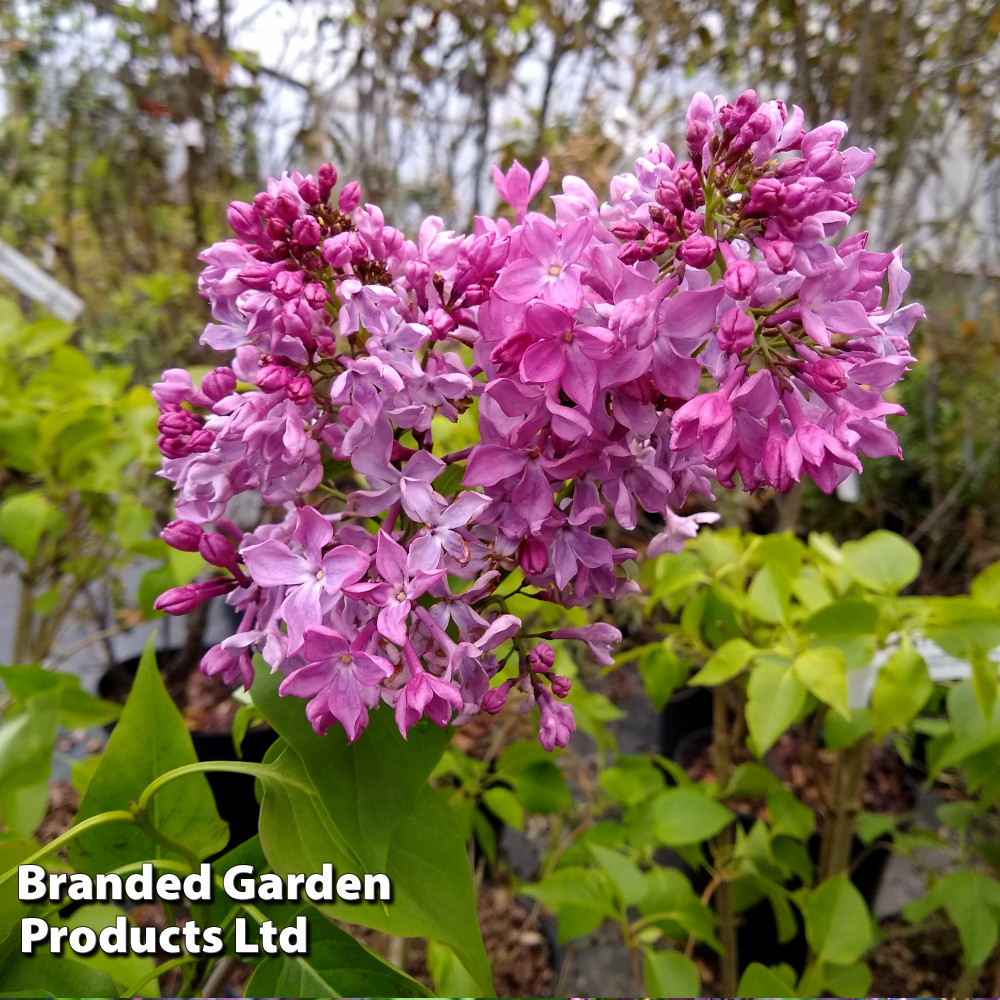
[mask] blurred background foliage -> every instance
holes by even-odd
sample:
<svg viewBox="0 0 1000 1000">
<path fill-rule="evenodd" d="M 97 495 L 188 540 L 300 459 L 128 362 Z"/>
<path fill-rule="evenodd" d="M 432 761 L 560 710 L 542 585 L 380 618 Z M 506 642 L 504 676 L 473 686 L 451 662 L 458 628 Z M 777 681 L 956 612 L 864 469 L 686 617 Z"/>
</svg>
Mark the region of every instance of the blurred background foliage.
<svg viewBox="0 0 1000 1000">
<path fill-rule="evenodd" d="M 913 343 L 920 362 L 898 392 L 910 415 L 895 421 L 907 461 L 870 461 L 856 503 L 823 496 L 809 485 L 782 499 L 766 495 L 723 500 L 727 522 L 756 530 L 821 528 L 846 539 L 885 526 L 919 543 L 924 553 L 923 590 L 963 591 L 976 571 L 1000 556 L 1000 306 L 1000 7 L 986 0 L 780 0 L 756 4 L 702 0 L 271 0 L 0 0 L 0 237 L 78 294 L 87 303 L 71 342 L 97 360 L 130 365 L 134 383 L 152 382 L 163 367 L 211 362 L 196 344 L 207 314 L 196 290 L 197 253 L 225 233 L 224 210 L 229 199 L 250 196 L 269 171 L 312 170 L 326 158 L 362 181 L 367 199 L 383 204 L 388 218 L 410 231 L 428 211 L 464 227 L 475 212 L 495 209 L 488 171 L 494 161 L 551 159 L 553 177 L 580 174 L 599 190 L 657 137 L 679 144 L 687 98 L 694 89 L 733 94 L 747 85 L 801 105 L 811 125 L 836 117 L 849 122 L 852 142 L 879 150 L 858 219 L 879 249 L 905 242 L 914 277 L 912 291 L 929 309 Z M 24 299 L 29 318 L 45 312 Z"/>
</svg>

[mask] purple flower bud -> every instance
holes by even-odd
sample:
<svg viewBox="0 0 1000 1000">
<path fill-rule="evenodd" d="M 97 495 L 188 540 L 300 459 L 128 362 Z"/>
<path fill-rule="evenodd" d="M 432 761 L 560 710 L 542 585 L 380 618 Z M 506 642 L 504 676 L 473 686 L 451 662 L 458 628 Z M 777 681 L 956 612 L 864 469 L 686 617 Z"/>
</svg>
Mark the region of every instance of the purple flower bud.
<svg viewBox="0 0 1000 1000">
<path fill-rule="evenodd" d="M 216 402 L 234 393 L 237 381 L 234 373 L 230 368 L 220 367 L 210 372 L 203 378 L 201 387 L 203 392 L 212 402 Z"/>
<path fill-rule="evenodd" d="M 262 263 L 248 264 L 238 272 L 238 280 L 248 287 L 261 290 L 269 287 L 272 279 L 272 267 Z"/>
<path fill-rule="evenodd" d="M 267 222 L 265 228 L 268 237 L 275 241 L 284 239 L 286 226 L 278 217 L 270 217 Z"/>
<path fill-rule="evenodd" d="M 539 641 L 529 652 L 528 657 L 528 661 L 534 673 L 548 673 L 554 664 L 555 660 L 555 652 L 549 644 L 544 641 Z"/>
<path fill-rule="evenodd" d="M 308 176 L 300 182 L 298 188 L 299 194 L 303 201 L 310 205 L 316 204 L 322 201 L 319 184 L 312 176 Z"/>
<path fill-rule="evenodd" d="M 787 240 L 772 240 L 761 247 L 765 262 L 773 274 L 785 274 L 795 265 L 796 259 L 795 246 Z"/>
<path fill-rule="evenodd" d="M 751 262 L 743 260 L 735 260 L 728 267 L 723 280 L 724 288 L 729 295 L 736 299 L 744 299 L 752 295 L 757 286 L 758 280 L 758 274 L 756 266 Z"/>
<path fill-rule="evenodd" d="M 826 392 L 840 392 L 847 386 L 847 377 L 841 365 L 835 358 L 824 358 L 806 364 L 800 373 L 802 378 L 818 390 Z"/>
<path fill-rule="evenodd" d="M 454 330 L 457 325 L 455 320 L 448 311 L 439 308 L 434 310 L 426 320 L 432 331 L 437 339 L 442 339 Z"/>
<path fill-rule="evenodd" d="M 523 540 L 519 548 L 518 559 L 523 572 L 529 577 L 543 573 L 548 564 L 548 549 L 542 540 L 530 535 Z"/>
<path fill-rule="evenodd" d="M 278 272 L 273 284 L 273 291 L 275 295 L 284 300 L 289 300 L 299 297 L 302 292 L 304 281 L 302 271 L 286 271 Z"/>
<path fill-rule="evenodd" d="M 697 164 L 703 156 L 704 146 L 708 139 L 710 132 L 707 122 L 695 119 L 689 122 L 685 132 L 685 140 L 692 160 Z"/>
<path fill-rule="evenodd" d="M 195 415 L 184 409 L 179 409 L 162 414 L 157 423 L 157 428 L 160 433 L 169 436 L 178 436 L 190 434 L 201 427 L 201 422 Z"/>
<path fill-rule="evenodd" d="M 691 210 L 685 209 L 683 213 L 682 220 L 683 231 L 688 234 L 691 234 L 700 232 L 704 221 L 703 217 Z"/>
<path fill-rule="evenodd" d="M 677 184 L 666 178 L 657 187 L 654 194 L 657 203 L 672 214 L 679 214 L 683 212 L 684 206 Z"/>
<path fill-rule="evenodd" d="M 213 431 L 206 428 L 201 428 L 190 435 L 187 441 L 187 453 L 197 453 L 206 452 L 210 450 L 215 440 L 216 435 Z"/>
<path fill-rule="evenodd" d="M 270 216 L 273 212 L 275 199 L 271 195 L 266 192 L 260 192 L 254 197 L 253 204 L 253 208 L 259 215 L 266 216 Z"/>
<path fill-rule="evenodd" d="M 311 214 L 296 220 L 293 225 L 293 237 L 296 242 L 305 248 L 315 246 L 320 242 L 321 230 L 318 222 Z"/>
<path fill-rule="evenodd" d="M 811 149 L 806 159 L 809 170 L 818 177 L 827 181 L 838 179 L 843 174 L 844 164 L 844 156 L 831 144 L 821 143 Z"/>
<path fill-rule="evenodd" d="M 572 685 L 571 679 L 560 675 L 554 675 L 551 679 L 551 688 L 553 693 L 560 699 L 565 698 L 570 692 Z"/>
<path fill-rule="evenodd" d="M 497 687 L 489 689 L 484 695 L 481 704 L 481 708 L 485 711 L 491 714 L 497 714 L 503 707 L 506 702 L 512 681 L 510 679 Z"/>
<path fill-rule="evenodd" d="M 741 93 L 732 106 L 727 120 L 724 127 L 726 132 L 730 134 L 736 134 L 757 110 L 759 106 L 759 98 L 754 90 L 750 89 Z"/>
<path fill-rule="evenodd" d="M 656 231 L 647 235 L 644 241 L 644 246 L 648 255 L 654 257 L 666 250 L 670 243 L 670 237 L 666 232 L 660 231 Z"/>
<path fill-rule="evenodd" d="M 648 231 L 636 221 L 632 220 L 621 220 L 610 226 L 610 232 L 618 239 L 624 241 L 635 240 L 644 238 Z"/>
<path fill-rule="evenodd" d="M 286 223 L 292 223 L 299 217 L 300 211 L 300 207 L 297 201 L 290 195 L 286 193 L 282 193 L 275 201 L 274 208 L 274 215 Z"/>
<path fill-rule="evenodd" d="M 227 208 L 227 220 L 231 228 L 239 238 L 253 241 L 259 239 L 263 234 L 263 228 L 254 207 L 244 202 L 232 201 Z"/>
<path fill-rule="evenodd" d="M 733 353 L 740 353 L 752 346 L 754 338 L 754 320 L 739 308 L 732 308 L 725 311 L 720 320 L 717 338 L 720 347 L 725 351 Z"/>
<path fill-rule="evenodd" d="M 311 308 L 316 309 L 322 309 L 330 297 L 324 285 L 320 282 L 308 282 L 303 289 L 303 296 Z"/>
<path fill-rule="evenodd" d="M 648 256 L 642 247 L 637 243 L 632 242 L 624 245 L 618 253 L 618 259 L 623 263 L 627 265 L 631 265 L 641 260 L 648 259 Z"/>
<path fill-rule="evenodd" d="M 157 448 L 164 457 L 169 458 L 177 458 L 184 457 L 188 452 L 187 444 L 184 439 L 176 437 L 171 437 L 164 435 L 160 435 L 157 439 Z"/>
<path fill-rule="evenodd" d="M 470 307 L 480 305 L 488 299 L 490 295 L 491 289 L 483 284 L 476 283 L 466 287 L 463 298 L 463 305 Z"/>
<path fill-rule="evenodd" d="M 161 537 L 171 547 L 178 550 L 188 552 L 195 552 L 199 550 L 200 541 L 204 534 L 202 527 L 194 522 L 185 520 L 174 520 L 166 525 L 161 532 Z"/>
<path fill-rule="evenodd" d="M 201 535 L 198 550 L 205 561 L 214 566 L 228 570 L 234 573 L 239 572 L 236 551 L 230 539 L 218 532 L 206 532 Z"/>
<path fill-rule="evenodd" d="M 510 335 L 494 347 L 490 356 L 491 363 L 499 365 L 504 364 L 519 365 L 524 353 L 534 341 L 533 335 L 528 330 L 522 330 Z M 525 571 L 532 573 L 539 573 L 543 571 L 548 560 L 545 556 L 539 569 Z M 532 540 L 528 539 L 522 544 L 527 545 Z"/>
<path fill-rule="evenodd" d="M 297 375 L 296 370 L 289 367 L 277 364 L 267 364 L 261 370 L 255 381 L 259 388 L 268 393 L 278 391 L 285 388 Z"/>
<path fill-rule="evenodd" d="M 238 584 L 234 578 L 213 578 L 215 579 L 190 584 L 169 590 L 158 597 L 154 603 L 154 609 L 172 615 L 185 615 L 203 602 L 232 590 Z"/>
<path fill-rule="evenodd" d="M 361 190 L 359 182 L 355 181 L 351 181 L 342 188 L 338 200 L 338 206 L 341 212 L 348 214 L 354 211 L 360 203 L 361 199 Z"/>
<path fill-rule="evenodd" d="M 306 402 L 312 397 L 313 386 L 311 380 L 305 376 L 301 376 L 291 380 L 285 387 L 287 397 L 293 402 L 297 404 L 301 404 Z"/>
<path fill-rule="evenodd" d="M 320 201 L 324 203 L 328 200 L 337 182 L 337 172 L 335 167 L 331 163 L 327 163 L 320 166 L 317 172 L 317 178 L 320 196 Z"/>
<path fill-rule="evenodd" d="M 703 233 L 699 232 L 690 236 L 678 247 L 677 254 L 685 263 L 694 268 L 707 269 L 715 260 L 717 245 L 715 240 Z"/>
</svg>

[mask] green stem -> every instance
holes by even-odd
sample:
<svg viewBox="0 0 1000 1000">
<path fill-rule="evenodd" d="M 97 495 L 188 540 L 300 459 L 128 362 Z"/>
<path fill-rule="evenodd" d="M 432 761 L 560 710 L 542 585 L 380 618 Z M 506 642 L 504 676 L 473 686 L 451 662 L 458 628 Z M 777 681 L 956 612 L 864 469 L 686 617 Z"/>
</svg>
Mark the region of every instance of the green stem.
<svg viewBox="0 0 1000 1000">
<path fill-rule="evenodd" d="M 32 855 L 0 875 L 0 886 L 15 876 L 20 866 L 35 863 L 50 854 L 55 852 L 76 838 L 79 834 L 106 824 L 114 822 L 123 822 L 136 823 L 136 815 L 132 811 L 124 810 L 116 810 L 102 813 L 89 818 L 74 826 Z"/>
<path fill-rule="evenodd" d="M 141 813 L 145 811 L 151 798 L 162 788 L 173 781 L 191 774 L 209 772 L 228 772 L 246 774 L 265 779 L 271 775 L 271 768 L 267 765 L 242 761 L 204 761 L 181 766 L 159 776 L 149 783 L 141 794 L 136 805 L 137 812 Z"/>
<path fill-rule="evenodd" d="M 197 962 L 197 957 L 189 955 L 184 955 L 165 962 L 147 973 L 129 988 L 119 995 L 124 1000 L 139 995 L 139 991 L 149 982 L 172 969 L 182 965 Z"/>
<path fill-rule="evenodd" d="M 723 872 L 715 893 L 714 903 L 722 951 L 720 958 L 720 982 L 723 996 L 734 997 L 737 991 L 739 963 L 736 930 L 736 918 L 733 908 L 731 888 L 727 875 Z M 713 688 L 713 730 L 712 757 L 716 780 L 721 787 L 727 787 L 732 773 L 729 710 L 731 681 Z M 734 832 L 731 824 L 718 834 L 715 840 L 715 865 L 725 868 L 731 864 L 734 841 Z"/>
</svg>

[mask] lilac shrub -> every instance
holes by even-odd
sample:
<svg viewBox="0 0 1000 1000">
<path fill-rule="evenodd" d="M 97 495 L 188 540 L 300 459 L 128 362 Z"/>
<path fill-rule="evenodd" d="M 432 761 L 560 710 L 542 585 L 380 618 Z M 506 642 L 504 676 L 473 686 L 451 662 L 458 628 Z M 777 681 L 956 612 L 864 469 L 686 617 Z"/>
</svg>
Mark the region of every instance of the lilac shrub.
<svg viewBox="0 0 1000 1000">
<path fill-rule="evenodd" d="M 251 204 L 232 203 L 227 216 L 236 236 L 206 250 L 200 286 L 214 314 L 200 342 L 232 357 L 196 384 L 184 369 L 171 369 L 155 387 L 164 475 L 175 484 L 177 518 L 163 532 L 170 546 L 201 553 L 220 575 L 164 594 L 157 607 L 178 615 L 221 593 L 243 616 L 238 632 L 206 653 L 203 671 L 250 685 L 252 651 L 284 675 L 280 693 L 307 698 L 306 714 L 319 733 L 338 721 L 355 741 L 381 701 L 391 706 L 403 736 L 424 715 L 441 727 L 500 709 L 513 686 L 540 708 L 540 740 L 546 748 L 565 745 L 575 726 L 547 639 L 582 638 L 604 664 L 621 635 L 610 624 L 530 633 L 497 590 L 518 569 L 525 592 L 566 607 L 634 592 L 624 565 L 637 551 L 613 546 L 604 531 L 611 520 L 631 531 L 640 508 L 663 521 L 646 553 L 676 552 L 714 513 L 679 514 L 691 494 L 712 498 L 712 484 L 785 491 L 806 475 L 828 492 L 860 465 L 859 456 L 900 455 L 886 416 L 903 410 L 882 397 L 912 362 L 906 339 L 923 309 L 901 303 L 909 279 L 900 252 L 870 253 L 864 232 L 833 242 L 858 206 L 852 192 L 875 152 L 839 148 L 847 127 L 834 121 L 806 133 L 800 110 L 746 92 L 731 104 L 698 94 L 687 111 L 686 161 L 661 142 L 613 182 L 605 205 L 581 178 L 565 177 L 551 217 L 527 209 L 548 178 L 545 160 L 533 175 L 517 164 L 493 177 L 516 222 L 477 216 L 472 233 L 458 236 L 430 216 L 412 243 L 362 199 L 356 182 L 337 188 L 334 167 L 272 179 Z M 435 444 L 433 417 L 454 421 L 475 405 L 480 442 L 450 454 Z M 246 533 L 225 516 L 230 499 L 248 490 L 259 494 L 267 511 L 260 525 Z"/>
</svg>

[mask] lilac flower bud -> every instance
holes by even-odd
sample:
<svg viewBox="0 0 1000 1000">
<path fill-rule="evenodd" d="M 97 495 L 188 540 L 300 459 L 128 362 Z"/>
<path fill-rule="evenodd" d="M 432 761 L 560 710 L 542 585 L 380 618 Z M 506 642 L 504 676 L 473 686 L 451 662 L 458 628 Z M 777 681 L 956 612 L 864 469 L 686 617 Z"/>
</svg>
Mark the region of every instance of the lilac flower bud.
<svg viewBox="0 0 1000 1000">
<path fill-rule="evenodd" d="M 805 364 L 800 375 L 811 385 L 820 391 L 833 393 L 842 391 L 847 386 L 847 377 L 840 363 L 835 358 L 824 358 Z"/>
<path fill-rule="evenodd" d="M 462 304 L 468 307 L 472 307 L 480 305 L 488 299 L 491 292 L 491 288 L 482 284 L 476 283 L 467 287 L 464 292 Z"/>
<path fill-rule="evenodd" d="M 301 376 L 291 380 L 285 387 L 287 397 L 293 402 L 297 404 L 301 404 L 306 402 L 311 398 L 313 388 L 311 380 L 306 376 Z"/>
<path fill-rule="evenodd" d="M 190 434 L 201 427 L 201 422 L 195 415 L 184 409 L 179 409 L 163 413 L 158 420 L 157 428 L 160 433 L 169 436 L 178 436 Z"/>
<path fill-rule="evenodd" d="M 653 258 L 666 250 L 670 243 L 670 237 L 666 232 L 658 231 L 647 235 L 644 241 L 644 246 L 647 253 Z"/>
<path fill-rule="evenodd" d="M 350 233 L 341 233 L 325 240 L 321 251 L 323 259 L 332 267 L 337 268 L 346 266 L 352 260 L 352 253 L 349 240 Z"/>
<path fill-rule="evenodd" d="M 261 290 L 269 287 L 272 279 L 272 267 L 262 263 L 248 264 L 238 272 L 238 280 L 249 288 Z"/>
<path fill-rule="evenodd" d="M 265 229 L 267 236 L 273 240 L 282 240 L 285 234 L 286 226 L 279 218 L 273 216 L 269 218 L 266 224 Z"/>
<path fill-rule="evenodd" d="M 232 201 L 227 208 L 227 221 L 238 237 L 252 241 L 260 238 L 263 234 L 263 228 L 254 207 L 244 202 Z"/>
<path fill-rule="evenodd" d="M 329 299 L 328 293 L 324 285 L 320 282 L 308 282 L 303 289 L 303 296 L 306 302 L 314 309 L 322 309 Z"/>
<path fill-rule="evenodd" d="M 676 183 L 666 178 L 657 187 L 654 194 L 657 203 L 672 214 L 682 214 L 684 207 L 680 192 Z"/>
<path fill-rule="evenodd" d="M 806 159 L 809 170 L 818 177 L 826 181 L 836 180 L 842 175 L 844 168 L 844 156 L 832 144 L 821 143 L 811 149 Z"/>
<path fill-rule="evenodd" d="M 348 214 L 354 211 L 360 203 L 361 199 L 361 190 L 359 182 L 355 181 L 351 181 L 342 188 L 338 200 L 338 206 L 341 212 Z"/>
<path fill-rule="evenodd" d="M 752 346 L 754 339 L 754 320 L 739 308 L 732 308 L 725 311 L 720 320 L 717 338 L 720 347 L 725 351 L 738 354 Z"/>
<path fill-rule="evenodd" d="M 758 280 L 758 272 L 756 267 L 753 263 L 743 260 L 734 260 L 728 267 L 723 280 L 724 288 L 729 295 L 736 299 L 744 299 L 752 295 L 757 286 Z"/>
<path fill-rule="evenodd" d="M 683 231 L 688 234 L 696 233 L 700 232 L 704 221 L 703 217 L 691 210 L 685 208 L 682 218 Z"/>
<path fill-rule="evenodd" d="M 187 441 L 187 450 L 189 454 L 206 452 L 210 450 L 215 440 L 216 435 L 213 431 L 206 428 L 201 428 L 190 435 Z"/>
<path fill-rule="evenodd" d="M 507 364 L 518 366 L 524 353 L 534 341 L 533 335 L 528 330 L 522 330 L 510 335 L 494 347 L 490 355 L 490 362 L 497 365 Z M 539 573 L 543 571 L 547 562 L 547 557 L 542 560 L 542 564 L 538 569 L 525 571 L 532 573 Z M 531 540 L 527 539 L 523 545 L 529 544 Z M 533 561 L 529 559 L 529 565 L 533 565 Z"/>
<path fill-rule="evenodd" d="M 337 182 L 337 172 L 333 164 L 327 163 L 320 166 L 317 172 L 317 178 L 320 196 L 320 201 L 324 203 L 328 200 Z"/>
<path fill-rule="evenodd" d="M 529 651 L 528 658 L 529 664 L 533 672 L 540 673 L 548 673 L 554 664 L 555 660 L 555 652 L 549 644 L 544 641 L 540 641 Z"/>
<path fill-rule="evenodd" d="M 182 438 L 160 435 L 156 442 L 158 451 L 166 458 L 181 458 L 188 454 L 187 442 Z"/>
<path fill-rule="evenodd" d="M 710 132 L 709 125 L 704 121 L 695 119 L 689 122 L 685 132 L 685 140 L 693 163 L 697 167 L 703 156 L 704 146 L 708 139 Z"/>
<path fill-rule="evenodd" d="M 755 112 L 742 127 L 736 137 L 731 144 L 731 151 L 738 154 L 743 153 L 770 131 L 771 125 L 771 119 L 764 112 Z"/>
<path fill-rule="evenodd" d="M 295 369 L 277 364 L 267 364 L 261 369 L 256 381 L 259 388 L 268 393 L 278 391 L 285 388 L 298 374 Z"/>
<path fill-rule="evenodd" d="M 621 220 L 610 226 L 610 232 L 618 239 L 624 241 L 635 240 L 644 238 L 648 231 L 636 221 L 632 220 Z"/>
<path fill-rule="evenodd" d="M 556 697 L 561 699 L 566 697 L 569 693 L 572 686 L 572 682 L 570 678 L 559 675 L 554 675 L 551 679 L 551 688 Z"/>
<path fill-rule="evenodd" d="M 724 130 L 730 134 L 736 134 L 757 110 L 759 106 L 759 98 L 754 90 L 750 89 L 741 93 L 732 106 L 727 121 L 724 126 Z"/>
<path fill-rule="evenodd" d="M 765 262 L 773 274 L 785 274 L 795 265 L 796 259 L 795 246 L 787 240 L 772 240 L 761 247 Z"/>
<path fill-rule="evenodd" d="M 321 230 L 318 222 L 311 214 L 296 220 L 293 225 L 293 238 L 300 245 L 304 247 L 316 246 L 320 242 Z"/>
<path fill-rule="evenodd" d="M 172 615 L 185 615 L 203 602 L 232 590 L 238 584 L 234 578 L 213 578 L 215 579 L 190 584 L 169 590 L 155 600 L 154 609 Z"/>
<path fill-rule="evenodd" d="M 201 387 L 203 392 L 212 402 L 216 402 L 230 395 L 234 392 L 237 383 L 236 376 L 230 368 L 220 367 L 210 372 L 203 378 Z"/>
<path fill-rule="evenodd" d="M 195 552 L 199 550 L 200 541 L 204 534 L 202 527 L 194 522 L 185 520 L 174 520 L 166 525 L 161 532 L 162 539 L 171 547 L 178 550 L 188 552 Z"/>
<path fill-rule="evenodd" d="M 266 192 L 261 192 L 256 195 L 253 201 L 253 209 L 260 215 L 265 216 L 269 216 L 273 213 L 275 198 Z"/>
<path fill-rule="evenodd" d="M 678 256 L 688 265 L 695 268 L 706 269 L 714 262 L 717 249 L 716 241 L 705 234 L 699 232 L 688 237 L 679 247 L 677 251 Z"/>
<path fill-rule="evenodd" d="M 287 271 L 278 272 L 273 284 L 273 291 L 275 295 L 284 300 L 294 299 L 301 295 L 304 282 L 302 271 Z"/>
<path fill-rule="evenodd" d="M 274 208 L 274 215 L 286 223 L 292 223 L 298 218 L 300 213 L 298 202 L 290 195 L 286 193 L 282 193 L 275 201 Z"/>
<path fill-rule="evenodd" d="M 324 200 L 321 197 L 319 184 L 313 177 L 309 176 L 300 181 L 298 188 L 299 194 L 303 201 L 310 205 L 317 204 Z"/>
<path fill-rule="evenodd" d="M 495 688 L 489 689 L 484 695 L 481 704 L 481 708 L 485 711 L 491 714 L 497 714 L 503 707 L 506 702 L 511 685 L 511 680 L 507 680 L 502 684 Z"/>
<path fill-rule="evenodd" d="M 240 572 L 237 560 L 236 551 L 230 539 L 218 532 L 206 532 L 201 535 L 198 550 L 203 558 L 211 565 L 228 570 L 235 574 Z"/>
<path fill-rule="evenodd" d="M 752 187 L 749 209 L 753 214 L 775 214 L 780 210 L 783 198 L 784 186 L 777 178 L 762 178 Z"/>
<path fill-rule="evenodd" d="M 438 308 L 433 311 L 427 319 L 428 324 L 437 339 L 443 339 L 457 327 L 455 319 L 448 312 L 443 309 Z"/>
<path fill-rule="evenodd" d="M 536 537 L 528 536 L 521 544 L 519 548 L 518 559 L 523 572 L 529 577 L 543 573 L 548 564 L 548 550 L 544 543 Z"/>
<path fill-rule="evenodd" d="M 618 254 L 618 259 L 623 263 L 627 265 L 631 265 L 641 260 L 648 259 L 648 255 L 644 251 L 642 247 L 637 243 L 632 242 L 627 244 L 622 247 Z"/>
</svg>

